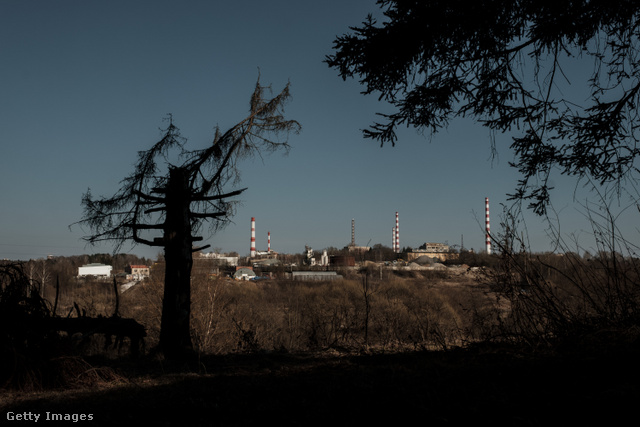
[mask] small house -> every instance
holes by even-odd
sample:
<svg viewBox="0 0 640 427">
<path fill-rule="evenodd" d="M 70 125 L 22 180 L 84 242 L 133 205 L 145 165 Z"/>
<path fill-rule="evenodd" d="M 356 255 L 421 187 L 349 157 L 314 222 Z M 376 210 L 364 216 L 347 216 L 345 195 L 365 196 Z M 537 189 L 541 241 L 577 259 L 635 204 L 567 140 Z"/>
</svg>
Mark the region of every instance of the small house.
<svg viewBox="0 0 640 427">
<path fill-rule="evenodd" d="M 149 266 L 143 265 L 129 265 L 125 268 L 125 272 L 129 275 L 131 275 L 131 278 L 135 280 L 141 280 L 150 276 L 150 270 Z"/>
</svg>

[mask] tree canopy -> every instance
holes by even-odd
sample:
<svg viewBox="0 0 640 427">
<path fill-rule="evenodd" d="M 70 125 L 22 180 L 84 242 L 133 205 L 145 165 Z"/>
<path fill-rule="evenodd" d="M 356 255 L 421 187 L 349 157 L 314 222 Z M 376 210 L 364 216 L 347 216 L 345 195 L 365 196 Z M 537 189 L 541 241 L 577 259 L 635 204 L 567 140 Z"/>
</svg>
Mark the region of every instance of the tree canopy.
<svg viewBox="0 0 640 427">
<path fill-rule="evenodd" d="M 550 198 L 549 176 L 554 169 L 565 175 L 584 178 L 601 185 L 612 185 L 617 189 L 637 172 L 635 158 L 639 154 L 638 141 L 637 109 L 640 93 L 640 52 L 638 48 L 640 3 L 632 1 L 578 0 L 504 0 L 490 1 L 448 0 L 378 0 L 384 17 L 379 21 L 370 16 L 359 26 L 350 28 L 351 32 L 336 38 L 332 55 L 325 60 L 343 79 L 357 78 L 364 87 L 363 94 L 376 94 L 393 107 L 394 112 L 380 115 L 383 119 L 364 131 L 364 137 L 395 145 L 397 126 L 405 125 L 435 134 L 457 117 L 471 117 L 495 133 L 511 132 L 515 159 L 511 163 L 522 175 L 511 198 L 530 201 L 530 207 L 540 214 L 545 214 Z M 587 62 L 592 69 L 583 81 L 567 65 L 573 61 Z M 578 84 L 578 96 L 569 95 Z"/>
</svg>

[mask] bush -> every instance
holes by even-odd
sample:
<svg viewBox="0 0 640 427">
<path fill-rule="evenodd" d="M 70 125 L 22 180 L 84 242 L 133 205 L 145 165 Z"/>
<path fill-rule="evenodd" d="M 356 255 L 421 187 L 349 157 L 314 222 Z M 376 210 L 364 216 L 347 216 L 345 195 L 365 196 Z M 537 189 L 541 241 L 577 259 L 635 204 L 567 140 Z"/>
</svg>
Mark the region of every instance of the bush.
<svg viewBox="0 0 640 427">
<path fill-rule="evenodd" d="M 38 284 L 26 275 L 22 264 L 9 263 L 0 265 L 0 387 L 27 391 L 51 388 L 65 387 L 82 384 L 93 384 L 99 381 L 110 381 L 121 378 L 110 368 L 95 368 L 77 354 L 76 348 L 72 343 L 72 338 L 57 331 L 50 326 L 53 316 L 52 305 L 41 297 Z"/>
<path fill-rule="evenodd" d="M 484 293 L 470 291 L 466 286 L 435 286 L 432 279 L 404 279 L 374 280 L 375 277 L 357 276 L 352 279 L 326 282 L 298 282 L 284 279 L 255 282 L 194 279 L 192 283 L 192 319 L 193 341 L 199 351 L 210 354 L 245 353 L 264 351 L 306 352 L 333 349 L 344 351 L 358 351 L 364 349 L 387 351 L 441 348 L 462 345 L 477 338 L 476 308 L 487 307 L 489 301 Z M 154 318 L 154 325 L 159 323 L 159 318 L 141 312 L 136 315 L 137 320 Z M 152 325 L 146 324 L 148 329 L 154 329 Z"/>
<path fill-rule="evenodd" d="M 500 326 L 494 339 L 524 344 L 533 348 L 565 348 L 578 347 L 603 334 L 637 339 L 640 322 L 640 261 L 635 255 L 635 248 L 617 232 L 614 221 L 611 217 L 604 227 L 592 220 L 597 247 L 596 256 L 581 256 L 578 251 L 571 251 L 563 240 L 557 237 L 558 253 L 533 254 L 526 249 L 527 245 L 514 231 L 513 221 L 505 227 L 506 232 L 496 241 L 501 250 L 494 268 L 484 270 L 483 281 L 494 290 L 503 309 L 500 318 Z M 624 257 L 619 250 L 627 251 Z"/>
</svg>

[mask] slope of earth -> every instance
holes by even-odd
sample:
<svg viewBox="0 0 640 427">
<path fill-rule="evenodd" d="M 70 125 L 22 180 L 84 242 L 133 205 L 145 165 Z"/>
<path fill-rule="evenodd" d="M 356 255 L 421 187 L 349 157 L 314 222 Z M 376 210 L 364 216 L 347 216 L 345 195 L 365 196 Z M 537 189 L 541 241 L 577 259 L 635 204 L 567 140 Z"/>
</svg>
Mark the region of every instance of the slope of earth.
<svg viewBox="0 0 640 427">
<path fill-rule="evenodd" d="M 453 351 L 373 355 L 298 355 L 272 354 L 203 357 L 194 366 L 170 366 L 165 362 L 151 358 L 135 362 L 120 361 L 112 367 L 126 380 L 80 389 L 34 393 L 1 392 L 0 397 L 0 420 L 25 425 L 14 418 L 19 415 L 40 415 L 40 422 L 55 417 L 70 419 L 59 424 L 88 424 L 95 426 L 148 423 L 152 425 L 227 426 L 256 425 L 264 423 L 292 426 L 385 424 L 403 425 L 416 423 L 432 426 L 487 423 L 512 426 L 609 424 L 635 416 L 635 406 L 640 398 L 639 346 L 633 344 L 620 348 L 602 347 L 586 352 L 534 357 L 521 352 L 483 348 Z M 73 413 L 77 420 L 83 414 L 92 421 L 73 421 Z"/>
</svg>

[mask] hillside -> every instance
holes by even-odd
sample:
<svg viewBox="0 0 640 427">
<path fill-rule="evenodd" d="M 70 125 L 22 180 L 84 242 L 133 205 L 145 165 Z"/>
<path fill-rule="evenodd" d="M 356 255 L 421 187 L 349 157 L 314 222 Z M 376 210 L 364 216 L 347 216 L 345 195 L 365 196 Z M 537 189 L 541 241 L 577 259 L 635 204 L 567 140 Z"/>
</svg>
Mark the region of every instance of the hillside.
<svg viewBox="0 0 640 427">
<path fill-rule="evenodd" d="M 114 425 L 122 423 L 149 423 L 153 425 L 227 426 L 256 425 L 270 421 L 282 425 L 361 425 L 374 421 L 403 425 L 412 422 L 429 425 L 463 425 L 482 422 L 500 425 L 569 425 L 611 423 L 633 415 L 640 394 L 638 365 L 639 347 L 636 341 L 613 346 L 603 344 L 586 351 L 534 357 L 507 349 L 478 348 L 452 351 L 369 355 L 310 355 L 272 354 L 205 357 L 191 367 L 172 368 L 158 360 L 148 359 L 136 363 L 121 361 L 111 363 L 112 372 L 118 374 L 119 381 L 100 382 L 65 391 L 34 393 L 3 393 L 1 399 L 3 421 L 12 413 L 41 414 L 44 421 L 48 413 L 92 415 L 91 425 Z"/>
<path fill-rule="evenodd" d="M 6 287 L 1 296 L 4 336 L 2 369 L 4 387 L 0 392 L 0 419 L 9 422 L 59 417 L 100 426 L 148 423 L 156 425 L 223 426 L 255 425 L 270 422 L 288 426 L 387 424 L 465 425 L 482 423 L 513 426 L 582 425 L 610 425 L 635 415 L 635 404 L 639 400 L 640 312 L 636 260 L 616 264 L 606 277 L 617 280 L 615 286 L 603 287 L 601 263 L 566 264 L 566 257 L 549 259 L 572 267 L 573 276 L 558 273 L 558 269 L 540 269 L 526 277 L 510 269 L 489 271 L 488 284 L 465 275 L 409 271 L 386 276 L 362 273 L 341 281 L 324 283 L 277 280 L 242 282 L 196 278 L 193 282 L 193 336 L 199 358 L 175 366 L 153 352 L 159 329 L 162 281 L 154 279 L 120 295 L 119 313 L 146 326 L 146 349 L 137 360 L 115 348 L 108 350 L 98 336 L 79 347 L 75 335 L 33 333 L 37 318 L 47 319 L 51 314 L 36 292 L 31 297 Z M 113 313 L 113 303 L 104 292 L 92 292 L 82 303 L 93 317 Z M 16 273 L 16 284 L 26 288 L 29 281 L 7 266 L 6 273 Z M 538 279 L 536 286 L 524 286 L 524 278 Z M 589 267 L 591 281 L 582 280 Z"/>
</svg>

